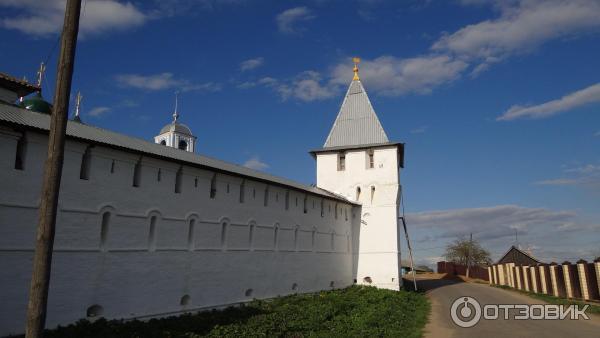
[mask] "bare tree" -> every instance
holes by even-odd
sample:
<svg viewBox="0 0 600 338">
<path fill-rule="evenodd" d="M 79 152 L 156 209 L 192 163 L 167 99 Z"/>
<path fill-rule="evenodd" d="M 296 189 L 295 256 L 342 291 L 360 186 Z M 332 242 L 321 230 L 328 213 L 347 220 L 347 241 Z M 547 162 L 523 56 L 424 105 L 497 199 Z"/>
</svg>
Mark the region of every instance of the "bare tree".
<svg viewBox="0 0 600 338">
<path fill-rule="evenodd" d="M 472 240 L 465 238 L 458 238 L 446 247 L 445 257 L 447 261 L 467 266 L 489 265 L 491 262 L 490 253 L 481 246 L 476 240 Z"/>
</svg>

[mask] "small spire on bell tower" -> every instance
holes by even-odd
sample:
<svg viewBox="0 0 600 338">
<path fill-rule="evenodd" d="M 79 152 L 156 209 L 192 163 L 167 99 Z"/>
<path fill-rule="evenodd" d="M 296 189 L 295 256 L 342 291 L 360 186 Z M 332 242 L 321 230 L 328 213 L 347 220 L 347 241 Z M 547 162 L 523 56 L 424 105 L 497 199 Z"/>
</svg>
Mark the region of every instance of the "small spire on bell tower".
<svg viewBox="0 0 600 338">
<path fill-rule="evenodd" d="M 173 116 L 173 123 L 176 123 L 179 116 L 178 111 L 178 101 L 179 91 L 176 91 L 175 94 L 175 107 L 174 112 L 172 116 Z"/>
<path fill-rule="evenodd" d="M 354 66 L 353 70 L 354 74 L 353 81 L 359 81 L 360 79 L 358 73 L 359 70 L 358 65 L 360 63 L 361 59 L 358 57 L 353 57 Z"/>
<path fill-rule="evenodd" d="M 80 113 L 81 102 L 83 98 L 79 90 L 77 93 L 77 95 L 75 101 L 75 115 L 73 119 L 74 121 L 81 122 Z"/>
<path fill-rule="evenodd" d="M 43 77 L 45 73 L 46 67 L 44 63 L 42 61 L 39 68 L 39 69 L 37 72 L 37 86 L 41 88 L 42 87 L 42 83 Z"/>
</svg>

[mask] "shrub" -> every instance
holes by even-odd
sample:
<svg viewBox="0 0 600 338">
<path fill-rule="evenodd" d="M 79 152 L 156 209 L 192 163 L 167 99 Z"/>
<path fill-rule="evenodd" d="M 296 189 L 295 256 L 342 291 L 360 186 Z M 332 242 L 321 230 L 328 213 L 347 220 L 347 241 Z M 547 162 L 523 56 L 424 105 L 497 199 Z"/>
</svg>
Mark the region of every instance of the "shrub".
<svg viewBox="0 0 600 338">
<path fill-rule="evenodd" d="M 348 288 L 309 294 L 294 295 L 267 300 L 258 300 L 236 307 L 145 321 L 134 320 L 128 321 L 99 319 L 93 322 L 83 320 L 71 325 L 47 331 L 44 336 L 50 338 L 69 337 L 234 337 L 246 336 L 261 337 L 310 337 L 339 336 L 420 337 L 429 312 L 429 304 L 423 294 L 405 291 L 393 291 L 364 286 L 353 286 Z"/>
</svg>

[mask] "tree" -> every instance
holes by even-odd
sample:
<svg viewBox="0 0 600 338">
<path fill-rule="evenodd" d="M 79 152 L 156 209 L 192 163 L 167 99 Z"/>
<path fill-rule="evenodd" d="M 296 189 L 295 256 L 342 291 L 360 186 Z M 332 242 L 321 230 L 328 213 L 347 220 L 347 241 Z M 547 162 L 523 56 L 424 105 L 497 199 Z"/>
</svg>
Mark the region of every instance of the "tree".
<svg viewBox="0 0 600 338">
<path fill-rule="evenodd" d="M 447 261 L 462 265 L 469 266 L 489 265 L 491 262 L 490 253 L 486 250 L 475 240 L 470 240 L 466 238 L 458 238 L 446 247 L 445 257 Z"/>
</svg>

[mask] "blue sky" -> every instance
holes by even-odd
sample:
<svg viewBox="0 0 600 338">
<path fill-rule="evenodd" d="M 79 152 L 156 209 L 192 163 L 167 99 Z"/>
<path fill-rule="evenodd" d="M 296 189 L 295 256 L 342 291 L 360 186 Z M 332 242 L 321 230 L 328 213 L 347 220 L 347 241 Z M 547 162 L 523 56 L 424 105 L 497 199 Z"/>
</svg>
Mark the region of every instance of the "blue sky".
<svg viewBox="0 0 600 338">
<path fill-rule="evenodd" d="M 352 74 L 351 56 L 361 56 L 361 78 L 390 140 L 406 142 L 406 168 L 401 172 L 409 224 L 418 262 L 430 264 L 442 256 L 445 243 L 472 232 L 497 258 L 514 243 L 514 231 L 519 230 L 519 244 L 546 262 L 600 256 L 600 2 L 593 0 L 554 1 L 526 0 L 387 1 L 383 0 L 329 1 L 176 0 L 148 1 L 86 0 L 84 4 L 73 87 L 83 93 L 83 119 L 87 123 L 149 140 L 171 119 L 175 91 L 180 91 L 180 119 L 198 136 L 197 152 L 307 183 L 315 181 L 315 163 L 306 151 L 322 146 L 335 117 Z M 48 60 L 47 77 L 43 84 L 45 98 L 52 99 L 57 51 L 56 42 L 62 20 L 64 1 L 0 0 L 0 71 L 34 80 L 39 62 Z"/>
</svg>

